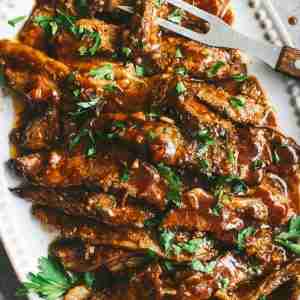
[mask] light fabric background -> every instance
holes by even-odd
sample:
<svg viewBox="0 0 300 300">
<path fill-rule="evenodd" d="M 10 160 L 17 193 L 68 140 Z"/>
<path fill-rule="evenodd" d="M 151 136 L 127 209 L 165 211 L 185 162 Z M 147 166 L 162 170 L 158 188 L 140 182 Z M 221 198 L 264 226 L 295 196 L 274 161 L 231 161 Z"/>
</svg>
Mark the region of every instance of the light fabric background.
<svg viewBox="0 0 300 300">
<path fill-rule="evenodd" d="M 300 48 L 300 2 L 297 0 L 273 0 L 281 19 L 286 25 L 293 38 L 294 45 Z M 10 263 L 0 242 L 0 300 L 11 300 L 22 299 L 15 297 L 15 293 L 16 289 L 19 285 L 19 283 L 10 264 Z M 298 25 L 294 26 L 290 26 L 288 23 L 288 17 L 293 15 L 299 17 L 299 21 Z M 249 1 L 247 0 L 240 0 L 243 1 Z"/>
</svg>

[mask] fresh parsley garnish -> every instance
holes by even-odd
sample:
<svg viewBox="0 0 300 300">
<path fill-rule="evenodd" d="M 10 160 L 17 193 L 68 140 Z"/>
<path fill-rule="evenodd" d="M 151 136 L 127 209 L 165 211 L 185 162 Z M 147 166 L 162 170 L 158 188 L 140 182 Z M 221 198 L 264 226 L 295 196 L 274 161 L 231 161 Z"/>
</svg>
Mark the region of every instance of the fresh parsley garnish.
<svg viewBox="0 0 300 300">
<path fill-rule="evenodd" d="M 197 238 L 199 239 L 194 239 L 187 241 L 189 242 L 183 243 L 178 244 L 178 245 L 181 249 L 183 251 L 187 252 L 191 254 L 195 253 L 206 241 L 203 239 Z"/>
<path fill-rule="evenodd" d="M 21 16 L 8 20 L 8 24 L 13 27 L 14 27 L 19 23 L 26 19 L 28 17 L 24 16 Z"/>
<path fill-rule="evenodd" d="M 221 61 L 219 61 L 215 63 L 207 72 L 207 74 L 208 78 L 212 78 L 216 76 L 217 75 L 219 70 L 224 66 L 225 66 L 225 63 Z"/>
<path fill-rule="evenodd" d="M 131 55 L 132 51 L 130 48 L 126 47 L 122 47 L 121 51 L 123 55 L 127 58 Z"/>
<path fill-rule="evenodd" d="M 236 74 L 232 76 L 232 79 L 236 81 L 237 82 L 243 82 L 247 80 L 248 78 L 248 76 L 244 74 L 240 73 L 242 74 Z"/>
<path fill-rule="evenodd" d="M 300 237 L 300 216 L 292 217 L 289 223 L 288 230 L 279 234 L 275 239 L 275 241 L 283 246 L 292 252 L 298 255 L 300 255 L 300 244 L 297 242 Z"/>
<path fill-rule="evenodd" d="M 79 40 L 87 39 L 92 41 L 93 43 L 91 47 L 87 47 L 83 46 L 78 49 L 80 55 L 83 56 L 87 55 L 94 56 L 101 45 L 101 37 L 99 33 L 76 25 L 77 18 L 73 16 L 69 16 L 62 11 L 57 9 L 57 15 L 53 16 L 38 16 L 34 18 L 34 23 L 43 28 L 46 33 L 50 36 L 54 36 L 58 31 L 61 27 L 72 34 Z"/>
<path fill-rule="evenodd" d="M 70 139 L 69 146 L 70 150 L 71 150 L 75 147 L 80 144 L 82 138 L 86 137 L 88 138 L 87 141 L 86 156 L 89 157 L 94 156 L 96 153 L 96 141 L 94 135 L 92 131 L 86 128 L 83 128 L 76 136 L 75 134 L 71 140 Z"/>
<path fill-rule="evenodd" d="M 129 180 L 130 174 L 128 166 L 126 165 L 123 170 L 120 180 L 123 182 L 127 182 Z"/>
<path fill-rule="evenodd" d="M 157 136 L 157 135 L 154 131 L 150 130 L 147 132 L 147 137 L 149 141 L 153 141 Z"/>
<path fill-rule="evenodd" d="M 89 75 L 97 79 L 114 80 L 114 76 L 112 64 L 105 64 L 105 65 L 99 68 L 92 69 L 89 73 Z"/>
<path fill-rule="evenodd" d="M 105 85 L 104 86 L 103 88 L 105 92 L 106 90 L 107 92 L 112 93 L 118 90 L 118 86 L 114 83 L 110 83 Z"/>
<path fill-rule="evenodd" d="M 229 149 L 228 152 L 228 159 L 231 164 L 234 164 L 236 160 L 236 156 L 234 151 L 231 149 Z"/>
<path fill-rule="evenodd" d="M 171 231 L 167 230 L 163 230 L 160 234 L 160 243 L 162 247 L 166 253 L 169 253 L 172 248 L 175 236 L 175 234 Z"/>
<path fill-rule="evenodd" d="M 208 171 L 206 170 L 210 167 L 209 166 L 208 160 L 204 159 L 200 159 L 202 160 L 199 160 L 199 166 L 200 170 L 204 171 Z"/>
<path fill-rule="evenodd" d="M 258 159 L 254 161 L 251 163 L 251 169 L 255 171 L 263 168 L 265 163 L 264 162 L 263 160 Z"/>
<path fill-rule="evenodd" d="M 95 280 L 95 276 L 94 274 L 90 272 L 86 272 L 85 274 L 84 272 L 84 282 L 87 287 L 92 288 L 94 284 L 96 279 Z"/>
<path fill-rule="evenodd" d="M 195 271 L 209 274 L 212 273 L 216 265 L 216 262 L 214 261 L 212 261 L 206 264 L 203 264 L 201 261 L 197 260 L 193 260 L 190 264 L 191 269 Z"/>
<path fill-rule="evenodd" d="M 176 74 L 183 76 L 187 75 L 187 69 L 184 67 L 179 67 L 175 69 Z"/>
<path fill-rule="evenodd" d="M 220 289 L 225 290 L 229 287 L 230 282 L 229 278 L 225 277 L 220 277 L 222 278 L 219 278 L 218 284 L 220 288 Z"/>
<path fill-rule="evenodd" d="M 135 68 L 135 72 L 138 77 L 142 77 L 145 76 L 145 69 L 144 67 L 140 65 L 136 65 Z"/>
<path fill-rule="evenodd" d="M 167 198 L 170 203 L 175 205 L 176 207 L 180 207 L 181 205 L 181 197 L 182 183 L 179 176 L 169 167 L 164 165 L 165 164 L 161 163 L 157 166 L 157 168 L 160 174 L 164 177 L 168 184 L 168 189 Z"/>
<path fill-rule="evenodd" d="M 207 147 L 215 144 L 215 140 L 213 138 L 210 134 L 209 130 L 207 129 L 201 129 L 203 130 L 199 130 L 195 135 L 195 137 L 201 145 L 201 147 Z"/>
<path fill-rule="evenodd" d="M 252 227 L 247 227 L 239 232 L 237 238 L 237 246 L 240 251 L 242 251 L 244 250 L 246 245 L 245 246 L 246 238 L 255 233 L 255 229 Z"/>
<path fill-rule="evenodd" d="M 77 283 L 79 279 L 70 273 L 65 271 L 62 266 L 57 260 L 52 257 L 43 257 L 39 259 L 38 270 L 39 268 L 38 274 L 28 273 L 28 282 L 23 283 L 23 285 L 17 292 L 18 295 L 26 295 L 29 293 L 33 293 L 37 294 L 43 298 L 49 300 L 57 300 L 63 296 Z"/>
<path fill-rule="evenodd" d="M 216 205 L 213 206 L 210 210 L 211 214 L 213 214 L 213 215 L 218 217 L 219 216 L 221 215 L 223 207 L 224 207 L 222 203 L 219 200 Z"/>
<path fill-rule="evenodd" d="M 180 24 L 184 15 L 184 11 L 182 9 L 176 8 L 172 13 L 168 15 L 167 19 L 172 22 L 178 24 Z"/>
<path fill-rule="evenodd" d="M 180 48 L 176 48 L 175 57 L 178 58 L 183 58 L 183 56 L 182 52 Z"/>
<path fill-rule="evenodd" d="M 235 97 L 231 97 L 229 100 L 231 106 L 236 109 L 240 109 L 244 107 L 245 105 L 245 99 L 240 97 L 239 98 Z"/>
<path fill-rule="evenodd" d="M 158 8 L 166 1 L 164 0 L 155 0 L 155 6 Z"/>
<path fill-rule="evenodd" d="M 184 84 L 182 83 L 184 82 L 179 82 L 176 84 L 176 88 L 175 88 L 178 95 L 180 95 L 186 92 L 187 89 L 186 88 Z"/>
</svg>

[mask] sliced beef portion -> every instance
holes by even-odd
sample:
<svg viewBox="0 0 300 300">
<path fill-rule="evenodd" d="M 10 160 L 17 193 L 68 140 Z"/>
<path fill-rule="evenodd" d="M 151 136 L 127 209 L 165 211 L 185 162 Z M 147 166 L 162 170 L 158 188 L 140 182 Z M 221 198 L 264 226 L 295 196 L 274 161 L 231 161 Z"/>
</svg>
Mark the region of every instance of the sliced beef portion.
<svg viewBox="0 0 300 300">
<path fill-rule="evenodd" d="M 11 166 L 21 175 L 36 184 L 47 187 L 56 188 L 61 188 L 75 186 L 88 185 L 102 188 L 105 191 L 114 190 L 123 191 L 128 195 L 139 199 L 143 199 L 150 204 L 160 209 L 164 209 L 167 203 L 166 194 L 168 190 L 167 184 L 154 167 L 148 163 L 137 160 L 134 161 L 130 154 L 121 150 L 113 149 L 112 152 L 98 153 L 96 157 L 89 158 L 82 154 L 76 154 L 72 155 L 65 151 L 54 151 L 47 153 L 36 153 L 10 160 Z"/>
<path fill-rule="evenodd" d="M 135 8 L 135 13 L 132 19 L 132 24 L 130 32 L 124 34 L 124 44 L 132 50 L 132 55 L 136 63 L 145 65 L 151 72 L 166 71 L 178 66 L 185 66 L 189 74 L 193 77 L 212 79 L 221 79 L 230 78 L 234 75 L 238 74 L 245 73 L 246 69 L 239 51 L 226 49 L 215 48 L 199 44 L 180 37 L 164 34 L 158 24 L 155 23 L 156 17 L 168 18 L 175 10 L 166 4 L 159 5 L 154 1 L 137 1 Z M 192 18 L 182 16 L 182 23 L 184 24 L 186 19 L 188 23 L 193 23 L 197 29 L 203 30 L 203 23 L 201 21 L 191 22 Z M 198 6 L 205 6 L 204 2 L 200 5 L 200 0 Z M 194 6 L 198 3 L 193 2 Z M 178 14 L 182 14 L 179 10 Z"/>
<path fill-rule="evenodd" d="M 22 149 L 33 151 L 38 151 L 46 149 L 53 147 L 60 137 L 60 127 L 59 112 L 56 107 L 51 107 L 44 113 L 35 117 L 24 124 L 24 125 L 13 130 L 10 136 L 10 140 L 18 147 Z"/>
<path fill-rule="evenodd" d="M 54 242 L 50 247 L 51 254 L 58 258 L 64 267 L 68 270 L 78 272 L 87 272 L 96 271 L 102 268 L 108 269 L 111 273 L 120 274 L 143 265 L 146 261 L 146 257 L 144 253 L 132 252 L 126 250 L 113 248 L 102 246 L 96 246 L 77 240 L 62 239 Z"/>
<path fill-rule="evenodd" d="M 155 163 L 162 163 L 173 166 L 179 166 L 184 164 L 185 162 L 193 160 L 193 145 L 189 145 L 171 119 L 163 118 L 160 120 L 149 120 L 147 116 L 142 112 L 129 115 L 120 113 L 112 114 L 103 114 L 101 119 L 92 119 L 89 125 L 92 130 L 96 131 L 100 131 L 106 134 L 115 134 L 119 139 L 127 144 L 131 148 L 140 152 L 144 152 L 147 156 L 149 152 L 150 159 Z"/>
<path fill-rule="evenodd" d="M 192 141 L 197 140 L 201 143 L 198 152 L 199 167 L 201 172 L 208 175 L 212 174 L 225 176 L 234 175 L 245 181 L 248 185 L 257 185 L 262 179 L 266 170 L 271 170 L 278 175 L 295 173 L 298 167 L 299 151 L 299 147 L 294 140 L 286 137 L 277 130 L 270 128 L 251 127 L 239 126 L 232 122 L 220 116 L 201 102 L 188 92 L 183 97 L 173 94 L 173 99 L 169 97 L 169 105 L 168 114 L 175 119 L 182 132 L 186 132 Z M 185 124 L 189 124 L 188 128 Z"/>
<path fill-rule="evenodd" d="M 80 39 L 68 30 L 64 29 L 54 36 L 53 45 L 55 55 L 59 60 L 64 61 L 67 65 L 72 65 L 72 60 L 78 60 L 85 59 L 88 55 L 88 49 L 92 48 L 96 43 L 95 38 L 91 38 L 91 34 L 86 34 Z M 93 54 L 99 56 L 107 56 L 109 57 L 117 51 L 120 46 L 121 34 L 122 28 L 118 26 L 111 24 L 95 19 L 81 19 L 76 21 L 74 26 L 80 27 L 82 31 L 85 30 L 90 33 L 91 33 L 98 34 L 99 38 L 99 43 L 98 47 Z"/>
<path fill-rule="evenodd" d="M 185 86 L 186 92 L 179 96 L 180 98 L 190 98 L 193 94 L 194 99 L 207 105 L 220 114 L 236 123 L 243 125 L 247 124 L 259 126 L 263 126 L 276 127 L 276 118 L 271 106 L 264 92 L 255 77 L 250 77 L 243 82 L 239 83 L 232 83 L 231 89 L 210 83 L 190 80 L 183 80 L 179 78 L 170 87 L 171 98 L 175 98 L 179 95 L 176 92 L 176 87 L 179 82 Z"/>
<path fill-rule="evenodd" d="M 161 247 L 157 237 L 152 233 L 143 229 L 123 227 L 119 228 L 111 227 L 94 223 L 87 220 L 68 216 L 63 214 L 59 211 L 44 207 L 36 206 L 33 209 L 33 213 L 42 223 L 53 226 L 61 232 L 62 236 L 73 239 L 78 239 L 96 246 L 101 245 L 141 252 L 146 252 L 150 250 L 160 257 L 180 262 L 188 262 L 197 259 L 203 261 L 210 260 L 217 255 L 218 252 L 214 249 L 214 245 L 211 243 L 202 244 L 206 247 L 200 247 L 193 252 L 183 251 L 179 253 L 175 253 L 174 251 L 165 252 Z"/>
<path fill-rule="evenodd" d="M 62 63 L 52 59 L 43 53 L 28 46 L 24 45 L 19 42 L 6 40 L 0 40 L 0 59 L 2 63 L 4 75 L 8 86 L 15 90 L 26 98 L 31 103 L 43 103 L 49 101 L 53 103 L 59 102 L 62 96 L 60 86 L 66 79 L 70 72 L 69 68 Z"/>
<path fill-rule="evenodd" d="M 144 223 L 155 216 L 150 211 L 145 210 L 141 207 L 128 203 L 124 203 L 124 197 L 119 197 L 104 193 L 84 192 L 82 188 L 70 189 L 55 189 L 33 186 L 21 186 L 21 187 L 11 190 L 21 197 L 28 199 L 35 204 L 44 205 L 62 210 L 67 214 L 77 216 L 83 216 L 114 226 L 129 226 L 144 227 Z"/>
<path fill-rule="evenodd" d="M 46 17 L 52 18 L 55 14 L 55 9 L 51 5 L 47 4 L 39 4 L 35 6 L 35 7 L 30 17 L 27 21 L 25 25 L 20 32 L 18 36 L 19 40 L 24 44 L 31 47 L 48 53 L 51 42 L 50 36 L 46 34 L 44 29 L 37 24 L 38 19 L 43 17 L 48 18 Z"/>
</svg>

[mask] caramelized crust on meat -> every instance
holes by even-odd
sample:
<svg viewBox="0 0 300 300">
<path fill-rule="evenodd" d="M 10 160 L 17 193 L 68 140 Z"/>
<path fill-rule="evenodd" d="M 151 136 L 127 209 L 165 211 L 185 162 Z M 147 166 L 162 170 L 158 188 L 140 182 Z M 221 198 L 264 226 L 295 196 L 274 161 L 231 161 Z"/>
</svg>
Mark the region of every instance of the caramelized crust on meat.
<svg viewBox="0 0 300 300">
<path fill-rule="evenodd" d="M 129 226 L 144 227 L 144 223 L 155 216 L 148 210 L 142 210 L 142 207 L 130 204 L 131 203 L 121 204 L 125 197 L 120 197 L 118 198 L 112 195 L 103 193 L 92 193 L 84 192 L 78 188 L 74 189 L 51 189 L 42 187 L 30 186 L 24 186 L 12 190 L 21 197 L 28 199 L 35 204 L 44 205 L 62 210 L 67 214 L 77 216 L 83 216 L 114 226 Z"/>
</svg>

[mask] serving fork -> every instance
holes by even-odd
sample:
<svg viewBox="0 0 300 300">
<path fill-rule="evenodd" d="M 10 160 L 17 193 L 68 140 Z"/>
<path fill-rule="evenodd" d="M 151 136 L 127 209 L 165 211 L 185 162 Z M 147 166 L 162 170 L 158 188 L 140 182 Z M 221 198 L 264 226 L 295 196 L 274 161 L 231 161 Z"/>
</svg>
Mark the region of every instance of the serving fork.
<svg viewBox="0 0 300 300">
<path fill-rule="evenodd" d="M 201 19 L 209 23 L 208 32 L 204 33 L 198 33 L 180 25 L 159 17 L 156 20 L 157 24 L 163 28 L 176 33 L 192 40 L 212 46 L 239 49 L 260 59 L 272 68 L 277 71 L 296 78 L 300 79 L 300 50 L 298 49 L 286 46 L 281 47 L 268 43 L 255 40 L 243 34 L 236 31 L 222 20 L 220 18 L 194 6 L 182 0 L 165 0 L 164 3 L 168 3 Z M 118 7 L 130 13 L 134 13 L 132 7 Z"/>
<path fill-rule="evenodd" d="M 277 71 L 299 79 L 300 77 L 300 50 L 286 46 L 282 47 L 259 41 L 254 40 L 243 34 L 236 31 L 222 20 L 218 17 L 213 15 L 186 2 L 181 0 L 166 0 L 166 2 L 203 20 L 209 23 L 209 31 L 206 33 L 200 33 L 196 32 L 167 20 L 158 17 L 156 21 L 161 27 L 198 42 L 217 47 L 234 48 L 239 49 L 260 59 L 272 68 Z"/>
</svg>

